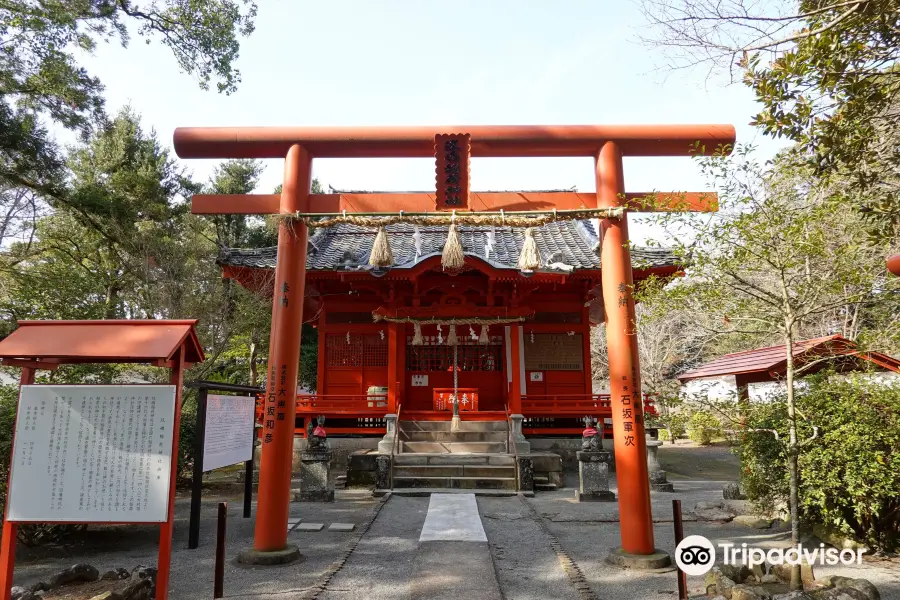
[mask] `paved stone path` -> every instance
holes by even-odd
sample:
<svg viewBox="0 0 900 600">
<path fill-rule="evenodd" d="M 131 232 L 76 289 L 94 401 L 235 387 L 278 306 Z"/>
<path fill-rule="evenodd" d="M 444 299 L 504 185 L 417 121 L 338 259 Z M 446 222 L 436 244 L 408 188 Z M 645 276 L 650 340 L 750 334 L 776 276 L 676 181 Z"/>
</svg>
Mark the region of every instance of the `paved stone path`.
<svg viewBox="0 0 900 600">
<path fill-rule="evenodd" d="M 477 498 L 472 494 L 434 494 L 429 497 L 411 497 L 395 496 L 390 499 L 346 563 L 317 597 L 326 600 L 353 597 L 363 597 L 374 600 L 531 600 L 546 599 L 575 600 L 579 598 L 558 558 L 551 548 L 547 534 L 543 532 L 519 498 Z"/>
</svg>

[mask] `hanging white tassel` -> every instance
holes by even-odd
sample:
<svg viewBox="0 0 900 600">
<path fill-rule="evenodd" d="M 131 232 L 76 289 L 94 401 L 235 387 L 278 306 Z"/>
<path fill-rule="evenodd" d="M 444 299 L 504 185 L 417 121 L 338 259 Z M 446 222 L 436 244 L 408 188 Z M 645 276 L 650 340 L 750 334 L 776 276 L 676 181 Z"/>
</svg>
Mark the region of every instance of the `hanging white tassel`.
<svg viewBox="0 0 900 600">
<path fill-rule="evenodd" d="M 519 270 L 526 271 L 534 271 L 540 267 L 540 258 L 537 247 L 536 241 L 534 238 L 534 227 L 528 227 L 525 232 L 525 238 L 522 250 L 518 260 L 517 266 Z"/>
<path fill-rule="evenodd" d="M 450 325 L 449 332 L 447 338 L 447 344 L 450 346 L 455 346 L 458 344 L 458 340 L 457 333 L 455 325 Z"/>
<path fill-rule="evenodd" d="M 487 237 L 485 247 L 485 258 L 487 259 L 493 250 L 496 243 L 496 236 L 495 229 L 492 225 L 491 230 L 487 232 Z"/>
<path fill-rule="evenodd" d="M 439 323 L 437 326 L 438 341 L 438 345 L 443 344 L 442 326 Z"/>
<path fill-rule="evenodd" d="M 393 266 L 394 262 L 392 251 L 390 247 L 386 231 L 383 227 L 379 227 L 373 245 L 369 260 L 369 265 L 382 268 Z"/>
<path fill-rule="evenodd" d="M 470 324 L 469 329 L 469 336 L 470 336 L 472 340 L 477 340 L 478 337 L 473 327 Z"/>
<path fill-rule="evenodd" d="M 478 339 L 478 343 L 484 345 L 489 344 L 488 325 L 482 325 L 480 335 Z"/>
<path fill-rule="evenodd" d="M 417 225 L 414 225 L 414 231 L 412 237 L 414 242 L 415 250 L 415 261 L 422 255 L 422 235 Z"/>
<path fill-rule="evenodd" d="M 424 343 L 422 334 L 421 325 L 420 323 L 414 323 L 414 333 L 411 345 L 420 346 Z"/>
<path fill-rule="evenodd" d="M 351 344 L 351 337 L 349 332 L 347 332 L 346 335 L 346 342 L 348 345 Z"/>
</svg>

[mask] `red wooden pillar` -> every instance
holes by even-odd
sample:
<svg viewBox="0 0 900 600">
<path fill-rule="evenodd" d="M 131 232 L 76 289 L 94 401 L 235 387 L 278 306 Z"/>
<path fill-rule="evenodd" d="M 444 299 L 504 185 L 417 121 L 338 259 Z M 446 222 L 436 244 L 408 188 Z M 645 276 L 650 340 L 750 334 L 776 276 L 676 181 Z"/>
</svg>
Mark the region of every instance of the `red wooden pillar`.
<svg viewBox="0 0 900 600">
<path fill-rule="evenodd" d="M 522 414 L 522 348 L 523 350 L 522 330 L 519 325 L 514 323 L 510 325 L 510 350 L 511 386 L 508 403 L 508 409 L 510 414 Z"/>
<path fill-rule="evenodd" d="M 582 324 L 581 331 L 583 346 L 583 352 L 584 388 L 584 392 L 589 398 L 593 391 L 592 363 L 591 356 L 591 331 L 589 309 L 588 307 L 582 307 Z M 601 422 L 600 431 L 603 431 Z"/>
<path fill-rule="evenodd" d="M 399 398 L 400 376 L 399 367 L 399 323 L 388 323 L 388 382 L 387 413 L 392 414 L 396 414 L 398 404 L 401 402 Z"/>
<path fill-rule="evenodd" d="M 606 320 L 614 446 L 619 497 L 620 523 L 622 550 L 627 554 L 646 555 L 654 553 L 654 545 L 643 416 L 643 406 L 640 386 L 631 261 L 628 246 L 627 216 L 606 220 L 601 252 L 601 278 Z M 619 206 L 623 201 L 624 188 L 622 156 L 620 148 L 613 142 L 605 142 L 596 157 L 597 200 L 599 208 Z"/>
<path fill-rule="evenodd" d="M 10 600 L 13 581 L 14 566 L 17 532 L 17 524 L 4 519 L 2 526 L 2 542 L 0 542 L 0 600 Z M 20 377 L 20 386 L 34 384 L 35 378 L 35 368 L 22 367 Z M 3 510 L 8 511 L 11 495 L 12 470 L 14 466 L 11 454 L 10 461 L 10 469 L 8 474 L 6 504 Z M 13 430 L 13 441 L 11 445 L 14 449 L 15 440 L 14 436 L 15 424 Z M 15 421 L 19 418 L 17 406 Z"/>
<path fill-rule="evenodd" d="M 282 221 L 279 230 L 273 301 L 273 311 L 262 446 L 254 543 L 254 551 L 269 552 L 285 550 L 287 544 L 287 524 L 289 508 L 297 386 L 305 280 L 307 236 L 307 226 L 301 221 Z M 288 151 L 285 161 L 283 186 L 280 202 L 280 213 L 284 215 L 307 209 L 310 186 L 311 158 L 308 152 L 300 145 L 293 145 Z M 271 405 L 275 407 L 275 418 L 268 409 Z"/>
<path fill-rule="evenodd" d="M 175 388 L 175 407 L 173 437 L 171 458 L 172 462 L 170 476 L 170 491 L 168 501 L 167 521 L 161 524 L 158 555 L 156 591 L 156 600 L 166 600 L 168 596 L 171 557 L 175 515 L 175 493 L 178 471 L 177 465 L 179 442 L 185 348 L 183 344 L 173 359 L 173 364 L 170 368 L 170 382 Z"/>
</svg>

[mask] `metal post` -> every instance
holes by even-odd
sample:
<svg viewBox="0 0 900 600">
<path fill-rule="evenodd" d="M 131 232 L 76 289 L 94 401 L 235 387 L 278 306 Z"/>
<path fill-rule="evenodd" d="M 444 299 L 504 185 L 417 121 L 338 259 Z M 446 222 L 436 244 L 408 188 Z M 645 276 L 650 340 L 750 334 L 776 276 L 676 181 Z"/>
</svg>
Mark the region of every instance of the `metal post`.
<svg viewBox="0 0 900 600">
<path fill-rule="evenodd" d="M 205 428 L 207 405 L 208 388 L 202 386 L 198 391 L 198 402 L 196 418 L 194 462 L 192 476 L 192 485 L 188 549 L 196 549 L 199 544 L 199 536 L 201 503 Z"/>
<path fill-rule="evenodd" d="M 227 502 L 220 502 L 218 506 L 218 514 L 214 581 L 214 598 L 218 599 L 224 597 L 224 578 L 226 539 L 227 509 Z"/>
<path fill-rule="evenodd" d="M 255 419 L 252 431 L 251 458 L 245 464 L 244 498 L 243 511 L 243 518 L 250 518 L 251 514 L 251 508 L 253 489 L 254 461 L 256 438 L 256 434 Z"/>
<path fill-rule="evenodd" d="M 672 500 L 673 512 L 674 534 L 676 547 L 684 539 L 683 530 L 681 504 L 680 500 Z M 678 596 L 679 600 L 688 600 L 686 575 L 676 564 L 676 570 L 678 586 Z"/>
</svg>

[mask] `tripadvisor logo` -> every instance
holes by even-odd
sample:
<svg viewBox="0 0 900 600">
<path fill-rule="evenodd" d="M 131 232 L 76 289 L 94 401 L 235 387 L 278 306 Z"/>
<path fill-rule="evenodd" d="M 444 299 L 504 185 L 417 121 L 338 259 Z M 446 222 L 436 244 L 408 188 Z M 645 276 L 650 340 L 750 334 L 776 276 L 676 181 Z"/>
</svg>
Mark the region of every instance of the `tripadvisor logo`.
<svg viewBox="0 0 900 600">
<path fill-rule="evenodd" d="M 745 543 L 738 546 L 732 543 L 718 543 L 724 565 L 745 565 L 751 568 L 766 562 L 773 565 L 786 564 L 794 566 L 803 563 L 833 566 L 839 564 L 861 564 L 864 550 L 856 550 L 827 548 L 821 543 L 818 548 L 808 549 L 799 544 L 795 547 L 766 549 L 750 547 Z M 707 573 L 716 562 L 716 547 L 704 536 L 692 535 L 683 539 L 676 548 L 675 557 L 677 566 L 688 575 L 697 576 Z"/>
</svg>

